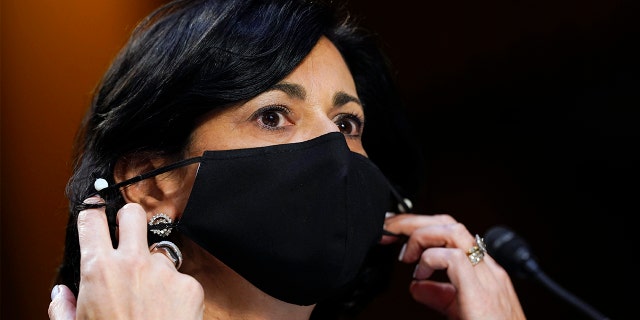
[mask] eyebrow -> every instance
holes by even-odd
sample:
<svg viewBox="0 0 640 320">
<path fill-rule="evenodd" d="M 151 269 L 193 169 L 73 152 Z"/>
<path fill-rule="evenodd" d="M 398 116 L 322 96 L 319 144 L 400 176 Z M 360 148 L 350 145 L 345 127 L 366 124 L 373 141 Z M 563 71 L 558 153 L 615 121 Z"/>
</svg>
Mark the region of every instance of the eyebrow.
<svg viewBox="0 0 640 320">
<path fill-rule="evenodd" d="M 284 82 L 280 82 L 282 83 L 278 83 L 271 87 L 268 91 L 275 90 L 283 91 L 283 92 L 292 97 L 297 99 L 304 100 L 306 97 L 306 92 L 302 86 L 295 84 Z"/>
<path fill-rule="evenodd" d="M 341 106 L 346 104 L 350 102 L 352 102 L 356 103 L 362 107 L 362 104 L 360 100 L 356 97 L 346 93 L 342 91 L 340 91 L 334 95 L 333 103 L 334 107 Z"/>
<path fill-rule="evenodd" d="M 304 88 L 300 85 L 286 82 L 282 82 L 274 85 L 267 91 L 276 90 L 282 91 L 292 97 L 297 99 L 304 100 L 306 97 L 306 92 Z M 361 102 L 358 98 L 343 91 L 339 91 L 334 95 L 333 100 L 333 106 L 336 107 L 342 106 L 350 102 L 354 102 L 361 106 L 363 106 Z"/>
</svg>

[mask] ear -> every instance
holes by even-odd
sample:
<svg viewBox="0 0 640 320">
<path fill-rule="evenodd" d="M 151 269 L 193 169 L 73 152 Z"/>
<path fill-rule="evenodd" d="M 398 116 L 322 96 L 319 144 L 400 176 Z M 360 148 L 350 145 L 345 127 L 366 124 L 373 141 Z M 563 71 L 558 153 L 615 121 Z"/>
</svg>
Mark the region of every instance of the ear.
<svg viewBox="0 0 640 320">
<path fill-rule="evenodd" d="M 126 202 L 138 203 L 146 210 L 148 221 L 154 214 L 163 213 L 167 215 L 175 221 L 183 210 L 189 193 L 190 188 L 183 188 L 185 171 L 179 168 L 174 170 L 149 178 L 140 181 L 121 189 L 122 194 Z M 125 157 L 118 160 L 114 169 L 114 178 L 117 183 L 164 166 L 168 163 L 165 158 L 145 156 L 135 157 Z"/>
</svg>

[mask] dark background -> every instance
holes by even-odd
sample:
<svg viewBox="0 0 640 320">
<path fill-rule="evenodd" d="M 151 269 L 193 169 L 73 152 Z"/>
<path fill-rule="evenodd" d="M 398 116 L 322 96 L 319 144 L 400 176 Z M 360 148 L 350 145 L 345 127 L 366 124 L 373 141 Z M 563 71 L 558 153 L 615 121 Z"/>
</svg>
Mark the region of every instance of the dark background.
<svg viewBox="0 0 640 320">
<path fill-rule="evenodd" d="M 374 2 L 361 0 L 349 2 L 373 30 L 378 30 L 395 67 L 413 130 L 419 137 L 425 158 L 426 181 L 417 203 L 419 211 L 426 213 L 448 213 L 466 224 L 470 231 L 482 234 L 493 225 L 506 225 L 526 239 L 546 274 L 562 286 L 613 319 L 629 318 L 636 306 L 633 292 L 637 282 L 633 258 L 637 241 L 635 220 L 640 211 L 638 204 L 640 94 L 638 41 L 640 33 L 638 1 L 551 1 L 460 1 Z M 534 281 L 515 277 L 514 284 L 529 319 L 588 319 Z M 400 265 L 390 294 L 366 311 L 362 319 L 420 319 L 424 308 L 411 303 L 406 292 L 412 269 Z M 407 316 L 392 316 L 397 312 Z"/>
<path fill-rule="evenodd" d="M 624 319 L 635 313 L 636 257 L 635 219 L 638 214 L 638 125 L 640 100 L 638 74 L 638 6 L 634 0 L 591 0 L 379 1 L 353 0 L 348 3 L 357 16 L 363 16 L 363 23 L 378 31 L 394 65 L 411 124 L 424 155 L 425 183 L 414 201 L 420 213 L 450 213 L 475 233 L 483 233 L 491 226 L 501 224 L 511 227 L 528 241 L 544 271 L 558 283 L 613 319 Z M 70 173 L 71 142 L 94 86 L 136 22 L 163 0 L 105 0 L 83 1 L 2 0 L 2 180 L 1 220 L 2 232 L 2 319 L 45 319 L 54 272 L 61 255 L 66 215 L 64 185 Z M 388 292 L 363 311 L 360 319 L 439 319 L 438 315 L 411 301 L 407 290 L 413 266 L 398 265 Z M 530 279 L 513 278 L 528 319 L 580 319 L 582 315 Z"/>
</svg>

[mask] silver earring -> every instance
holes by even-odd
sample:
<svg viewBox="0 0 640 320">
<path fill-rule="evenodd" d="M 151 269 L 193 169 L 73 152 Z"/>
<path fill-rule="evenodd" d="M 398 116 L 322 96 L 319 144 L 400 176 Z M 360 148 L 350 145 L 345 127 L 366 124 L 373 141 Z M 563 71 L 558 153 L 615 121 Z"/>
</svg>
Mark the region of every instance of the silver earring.
<svg viewBox="0 0 640 320">
<path fill-rule="evenodd" d="M 163 213 L 160 213 L 153 216 L 150 220 L 148 224 L 149 226 L 149 230 L 155 234 L 161 237 L 166 237 L 170 234 L 173 227 L 172 223 L 172 219 L 167 215 Z"/>
</svg>

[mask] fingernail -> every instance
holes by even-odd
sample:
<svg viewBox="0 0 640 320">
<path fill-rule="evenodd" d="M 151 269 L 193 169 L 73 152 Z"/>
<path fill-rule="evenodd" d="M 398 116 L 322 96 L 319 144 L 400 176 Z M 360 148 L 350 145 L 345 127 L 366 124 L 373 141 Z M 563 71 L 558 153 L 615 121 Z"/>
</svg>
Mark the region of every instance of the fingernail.
<svg viewBox="0 0 640 320">
<path fill-rule="evenodd" d="M 399 261 L 402 261 L 406 250 L 407 244 L 408 243 L 404 243 L 400 251 L 398 258 Z"/>
<path fill-rule="evenodd" d="M 55 285 L 52 289 L 51 294 L 51 300 L 53 301 L 56 296 L 60 293 L 60 290 L 59 285 Z"/>
<path fill-rule="evenodd" d="M 412 278 L 415 279 L 416 279 L 416 275 L 418 271 L 419 267 L 419 264 L 417 264 L 414 269 L 413 273 L 412 274 Z"/>
<path fill-rule="evenodd" d="M 104 201 L 99 195 L 95 195 L 88 198 L 83 201 L 84 204 L 100 204 L 104 203 Z"/>
<path fill-rule="evenodd" d="M 394 212 L 386 212 L 385 215 L 385 219 L 392 217 L 396 215 Z"/>
</svg>

